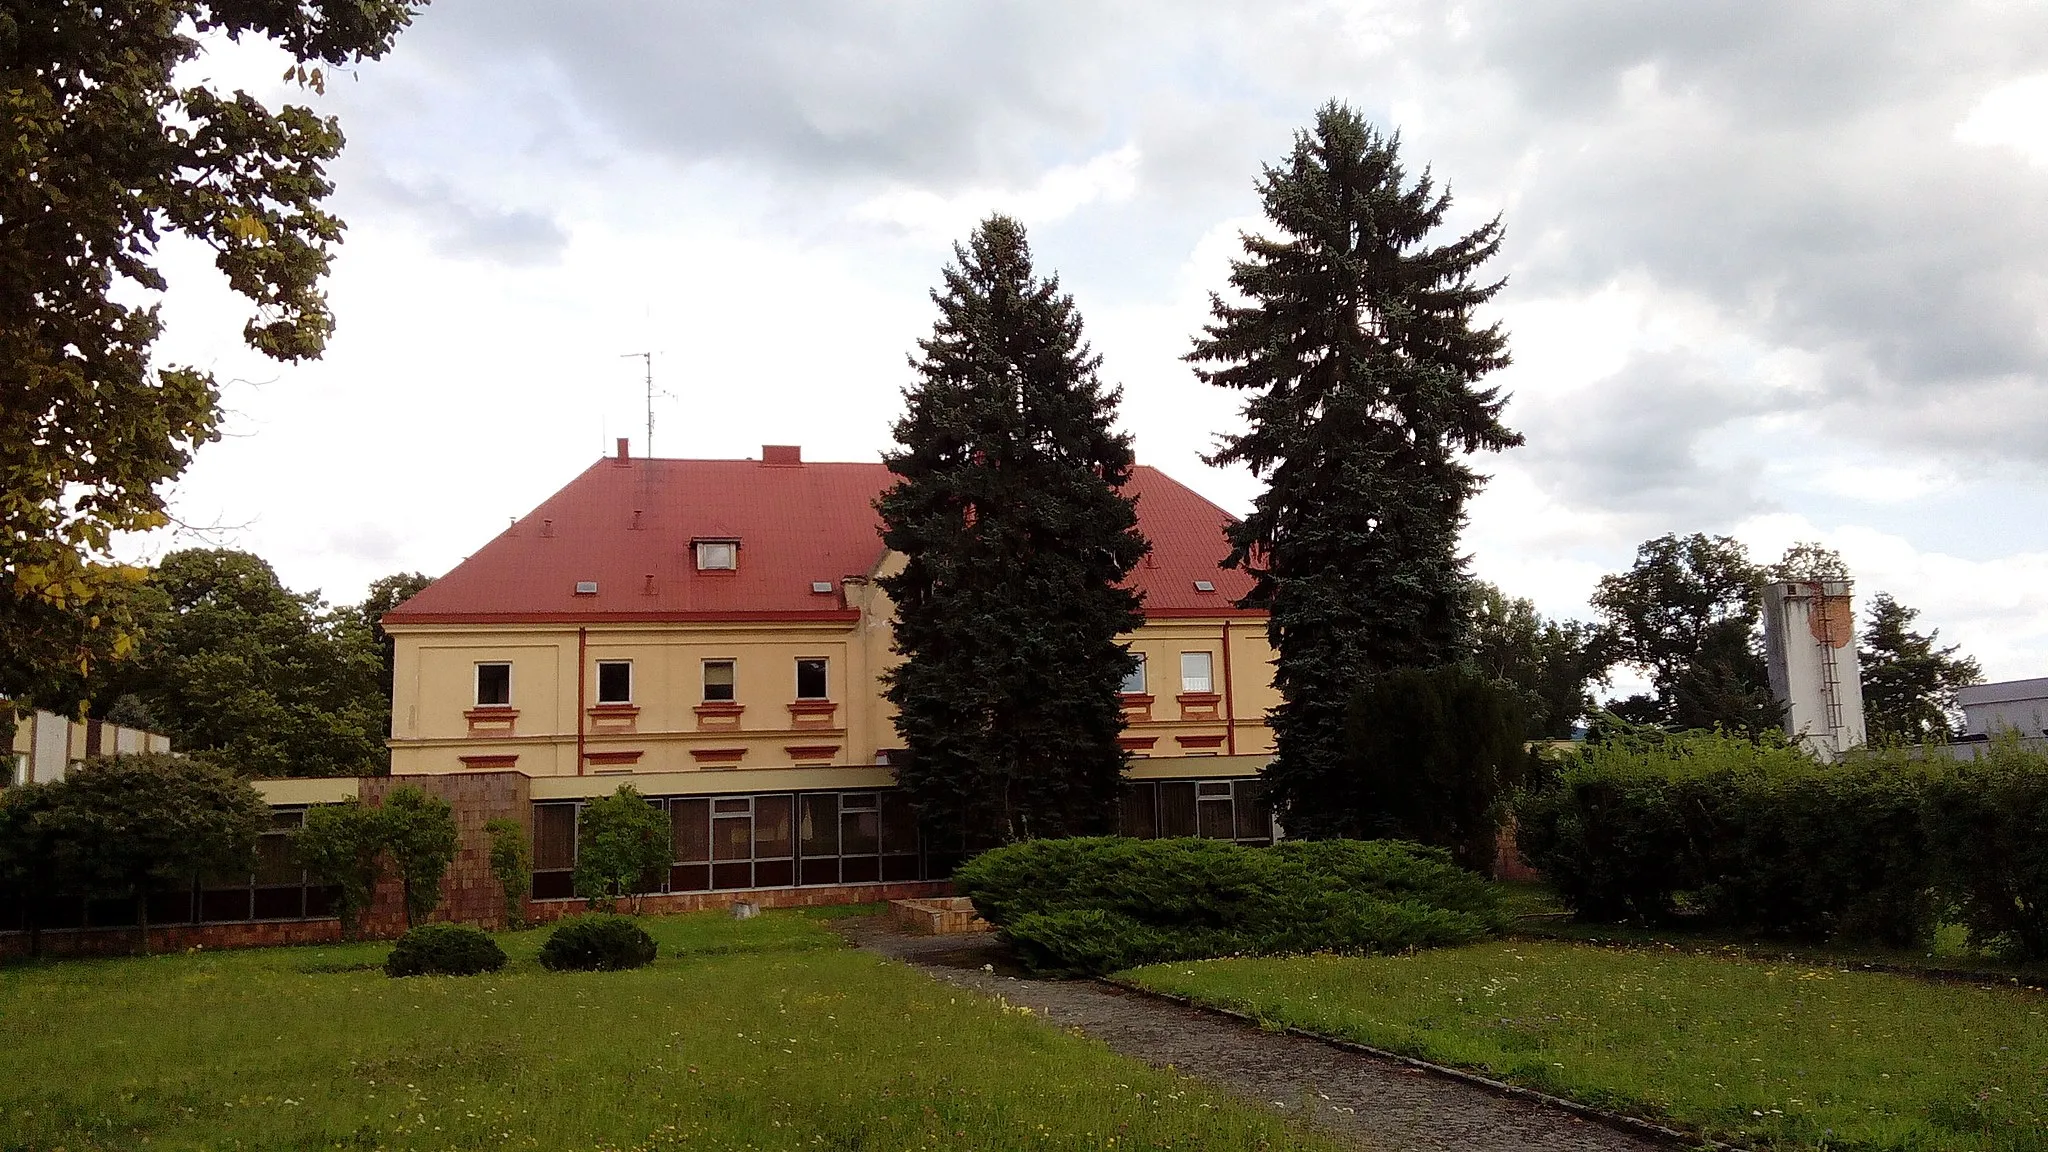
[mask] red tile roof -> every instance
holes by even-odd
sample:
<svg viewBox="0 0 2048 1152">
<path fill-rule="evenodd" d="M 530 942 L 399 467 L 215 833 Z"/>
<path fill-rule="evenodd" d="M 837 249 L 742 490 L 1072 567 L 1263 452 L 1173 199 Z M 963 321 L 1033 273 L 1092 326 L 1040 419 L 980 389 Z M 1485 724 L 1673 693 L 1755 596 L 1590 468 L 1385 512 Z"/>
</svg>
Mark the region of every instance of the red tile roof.
<svg viewBox="0 0 2048 1152">
<path fill-rule="evenodd" d="M 873 500 L 895 479 L 880 463 L 786 463 L 795 452 L 764 453 L 764 460 L 602 459 L 440 579 L 384 617 L 392 624 L 554 622 L 583 623 L 682 620 L 852 620 L 839 594 L 840 577 L 871 574 L 883 557 Z M 1251 586 L 1244 573 L 1218 569 L 1229 514 L 1154 468 L 1139 466 L 1127 489 L 1137 496 L 1141 528 L 1153 544 L 1153 555 L 1131 574 L 1152 618 L 1250 614 L 1231 607 Z M 737 572 L 698 572 L 692 542 L 707 539 L 739 540 Z M 831 593 L 814 593 L 813 582 L 830 582 Z M 1215 592 L 1197 591 L 1197 580 L 1213 582 Z M 595 583 L 595 594 L 576 593 L 583 582 Z"/>
</svg>

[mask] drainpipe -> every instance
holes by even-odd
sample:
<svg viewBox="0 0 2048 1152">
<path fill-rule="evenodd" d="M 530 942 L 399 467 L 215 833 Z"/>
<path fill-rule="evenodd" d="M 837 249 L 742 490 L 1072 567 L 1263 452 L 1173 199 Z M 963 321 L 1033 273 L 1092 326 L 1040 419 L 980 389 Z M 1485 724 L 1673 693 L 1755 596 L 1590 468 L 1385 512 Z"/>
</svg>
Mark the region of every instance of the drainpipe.
<svg viewBox="0 0 2048 1152">
<path fill-rule="evenodd" d="M 576 775 L 581 776 L 585 771 L 585 733 L 586 685 L 587 627 L 579 627 L 578 634 L 576 730 Z"/>
<path fill-rule="evenodd" d="M 1227 753 L 1233 757 L 1237 754 L 1235 735 L 1235 719 L 1232 686 L 1230 635 L 1230 621 L 1225 619 L 1222 626 L 1223 700 L 1226 724 L 1226 741 Z"/>
</svg>

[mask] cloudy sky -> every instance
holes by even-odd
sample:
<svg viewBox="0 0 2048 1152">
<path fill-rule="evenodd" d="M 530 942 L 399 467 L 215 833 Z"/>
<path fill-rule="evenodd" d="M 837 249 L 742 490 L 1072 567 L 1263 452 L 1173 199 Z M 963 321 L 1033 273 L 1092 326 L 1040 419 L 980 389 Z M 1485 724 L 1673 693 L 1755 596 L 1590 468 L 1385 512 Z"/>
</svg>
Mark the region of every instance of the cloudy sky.
<svg viewBox="0 0 2048 1152">
<path fill-rule="evenodd" d="M 173 248 L 167 353 L 230 379 L 231 437 L 204 450 L 175 493 L 180 518 L 203 532 L 138 544 L 144 554 L 198 538 L 256 549 L 294 585 L 348 601 L 378 574 L 445 570 L 624 436 L 646 451 L 639 351 L 654 351 L 656 455 L 733 457 L 798 442 L 810 459 L 873 460 L 884 446 L 948 246 L 993 209 L 1025 220 L 1039 259 L 1075 295 L 1145 460 L 1238 510 L 1257 482 L 1197 458 L 1236 410 L 1179 361 L 1245 231 L 1262 227 L 1253 179 L 1330 97 L 1401 133 L 1407 156 L 1452 186 L 1457 224 L 1505 216 L 1503 318 L 1517 362 L 1498 376 L 1528 446 L 1494 459 L 1466 541 L 1476 571 L 1556 615 L 1583 615 L 1592 583 L 1665 531 L 1733 533 L 1766 560 L 1797 539 L 1823 539 L 1847 556 L 1863 593 L 1890 590 L 2003 678 L 2048 675 L 2048 12 L 2038 3 L 1710 2 L 1239 3 L 930 3 L 437 0 L 385 60 L 333 77 L 318 107 L 341 118 L 351 146 L 333 171 L 349 231 L 331 286 L 340 329 L 323 362 L 280 368 L 238 348 L 242 312 L 199 253 Z M 225 44 L 192 73 L 284 100 L 281 57 Z"/>
</svg>

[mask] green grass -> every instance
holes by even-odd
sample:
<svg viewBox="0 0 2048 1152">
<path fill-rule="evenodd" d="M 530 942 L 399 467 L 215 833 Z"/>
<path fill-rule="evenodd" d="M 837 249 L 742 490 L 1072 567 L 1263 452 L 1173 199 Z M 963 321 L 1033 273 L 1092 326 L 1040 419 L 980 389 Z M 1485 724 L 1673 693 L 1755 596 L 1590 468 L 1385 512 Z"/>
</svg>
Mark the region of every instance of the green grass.
<svg viewBox="0 0 2048 1152">
<path fill-rule="evenodd" d="M 1160 964 L 1126 974 L 1140 985 L 1294 1026 L 1489 1074 L 1607 1108 L 1661 1119 L 1719 1138 L 1776 1148 L 1967 1150 L 2048 1149 L 2048 996 L 2026 989 L 1936 983 L 1902 976 L 1666 950 L 1604 948 L 1567 942 L 1522 940 L 1388 957 L 1305 957 Z"/>
<path fill-rule="evenodd" d="M 1168 1073 L 1154 1071 L 1009 1008 L 843 946 L 817 914 L 773 913 L 741 922 L 717 914 L 643 920 L 662 948 L 654 966 L 626 973 L 546 973 L 533 961 L 544 931 L 499 935 L 513 963 L 495 976 L 390 980 L 377 968 L 388 947 L 372 944 L 8 966 L 0 971 L 0 1145 L 8 1152 L 115 1149 L 761 1149 L 1322 1148 L 1278 1121 Z"/>
</svg>

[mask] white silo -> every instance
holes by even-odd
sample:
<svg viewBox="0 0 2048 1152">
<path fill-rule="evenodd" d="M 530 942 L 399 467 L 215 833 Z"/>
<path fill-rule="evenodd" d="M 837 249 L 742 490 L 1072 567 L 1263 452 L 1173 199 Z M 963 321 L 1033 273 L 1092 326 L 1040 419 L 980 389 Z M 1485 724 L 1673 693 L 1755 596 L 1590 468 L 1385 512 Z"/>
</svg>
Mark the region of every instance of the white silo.
<svg viewBox="0 0 2048 1152">
<path fill-rule="evenodd" d="M 1767 586 L 1764 599 L 1764 623 L 1770 685 L 1776 699 L 1785 706 L 1784 727 L 1788 735 L 1825 760 L 1834 760 L 1847 750 L 1865 744 L 1866 736 L 1851 582 L 1844 580 L 1780 582 Z"/>
</svg>

